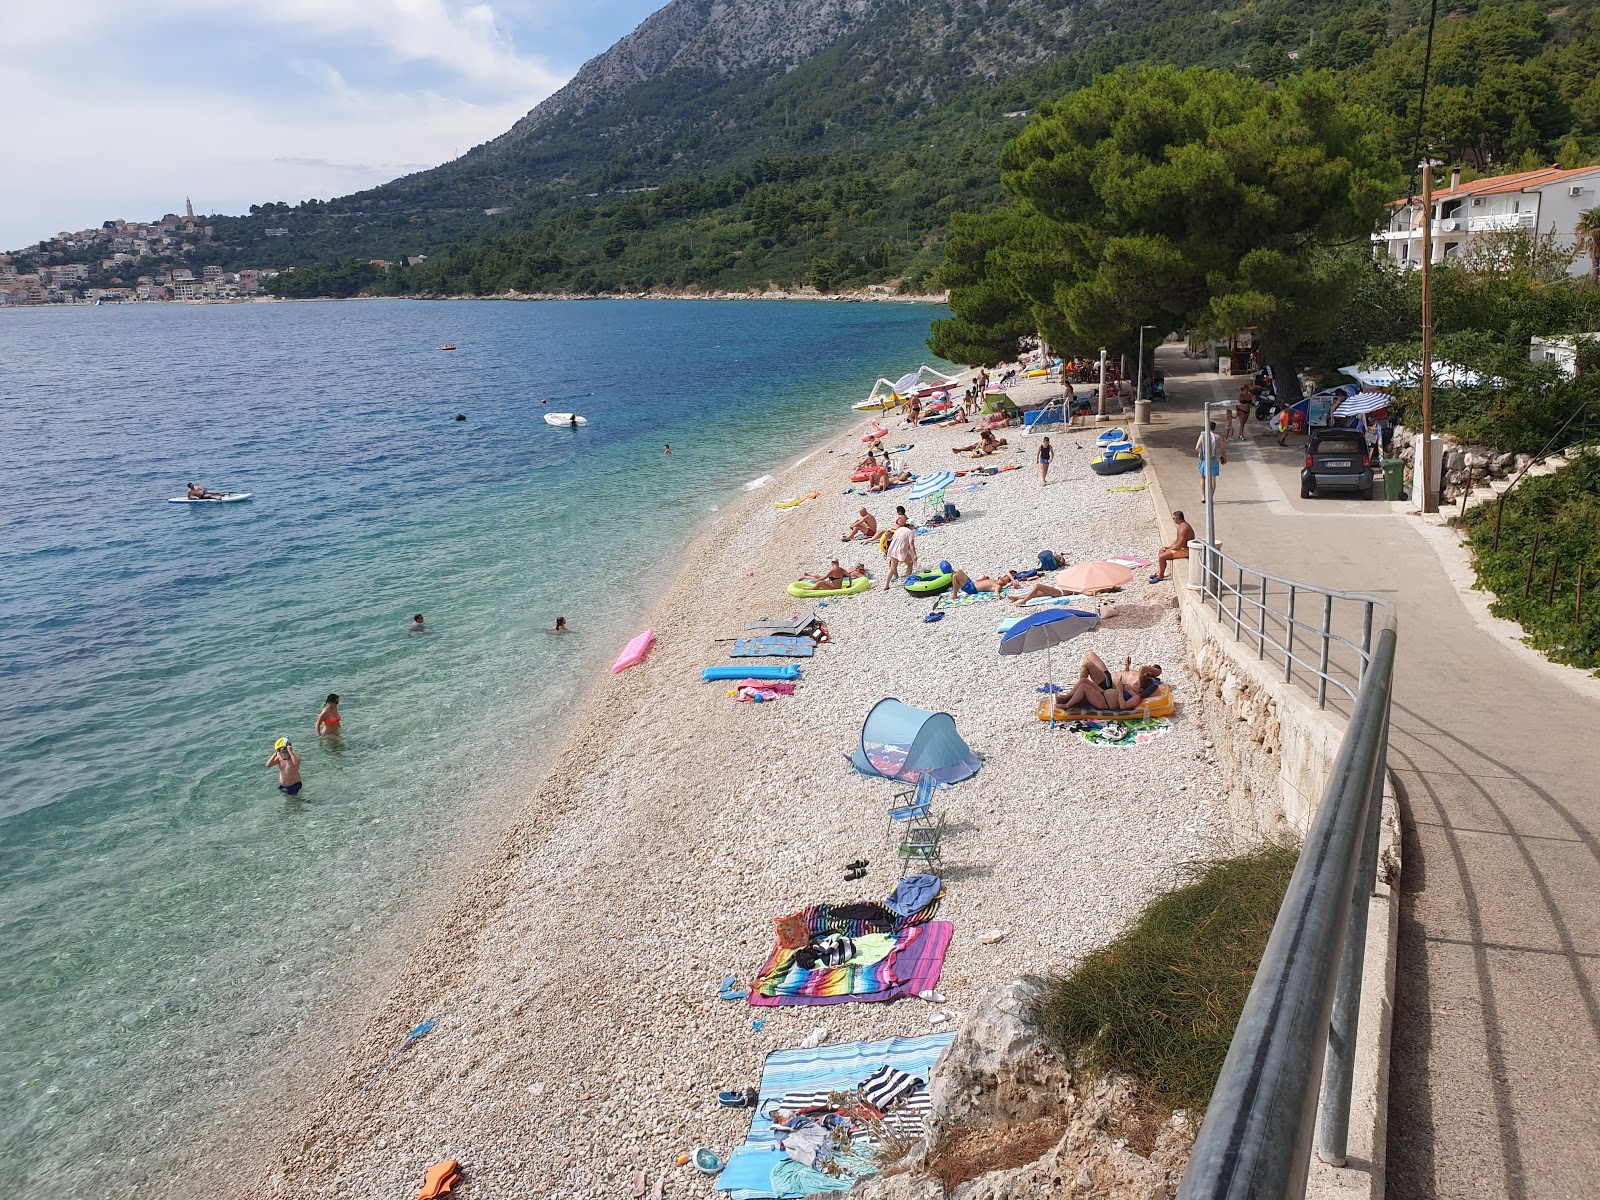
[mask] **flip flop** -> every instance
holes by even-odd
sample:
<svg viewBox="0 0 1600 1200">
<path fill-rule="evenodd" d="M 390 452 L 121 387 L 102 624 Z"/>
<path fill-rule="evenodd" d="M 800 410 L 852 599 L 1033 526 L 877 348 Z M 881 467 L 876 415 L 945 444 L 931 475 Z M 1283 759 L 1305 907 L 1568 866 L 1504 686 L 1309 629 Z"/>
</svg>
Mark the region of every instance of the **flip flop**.
<svg viewBox="0 0 1600 1200">
<path fill-rule="evenodd" d="M 1152 584 L 1167 581 L 1166 577 L 1155 575 L 1148 576 L 1148 582 Z"/>
<path fill-rule="evenodd" d="M 647 1173 L 641 1168 L 635 1175 L 630 1194 L 635 1200 L 644 1197 L 647 1189 Z"/>
<path fill-rule="evenodd" d="M 667 1179 L 666 1175 L 664 1174 L 658 1177 L 656 1184 L 651 1194 L 651 1200 L 664 1200 L 664 1191 Z"/>
<path fill-rule="evenodd" d="M 718 1093 L 718 1105 L 731 1108 L 741 1108 L 754 1107 L 758 1093 L 754 1087 L 741 1090 L 728 1089 Z"/>
<path fill-rule="evenodd" d="M 719 993 L 721 999 L 727 1001 L 735 1001 L 744 999 L 748 996 L 748 991 L 741 991 L 737 989 L 737 981 L 735 976 L 730 975 L 722 983 Z"/>
</svg>

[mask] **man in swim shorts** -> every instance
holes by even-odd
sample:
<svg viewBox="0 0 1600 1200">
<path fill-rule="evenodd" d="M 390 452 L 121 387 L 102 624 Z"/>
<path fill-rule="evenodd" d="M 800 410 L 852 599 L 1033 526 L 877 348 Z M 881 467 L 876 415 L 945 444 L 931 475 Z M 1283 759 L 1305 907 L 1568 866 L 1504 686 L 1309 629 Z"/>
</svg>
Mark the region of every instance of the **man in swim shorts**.
<svg viewBox="0 0 1600 1200">
<path fill-rule="evenodd" d="M 1173 542 L 1161 548 L 1158 554 L 1158 573 L 1149 577 L 1151 583 L 1165 581 L 1168 577 L 1168 567 L 1175 560 L 1189 558 L 1188 544 L 1195 538 L 1194 531 L 1181 510 L 1174 510 L 1172 515 L 1176 528 Z"/>
<path fill-rule="evenodd" d="M 1226 441 L 1216 433 L 1216 421 L 1211 421 L 1198 437 L 1194 448 L 1199 460 L 1202 501 L 1209 495 L 1214 496 L 1217 478 L 1220 473 L 1220 466 L 1227 461 Z"/>
<path fill-rule="evenodd" d="M 269 767 L 276 767 L 278 771 L 278 791 L 289 796 L 297 796 L 302 788 L 302 780 L 300 772 L 301 759 L 287 738 L 280 737 L 275 743 L 274 751 L 265 764 Z"/>
<path fill-rule="evenodd" d="M 841 540 L 847 542 L 854 540 L 858 536 L 865 540 L 870 541 L 877 537 L 877 523 L 875 517 L 864 507 L 859 507 L 858 512 L 858 518 L 850 527 Z"/>
</svg>

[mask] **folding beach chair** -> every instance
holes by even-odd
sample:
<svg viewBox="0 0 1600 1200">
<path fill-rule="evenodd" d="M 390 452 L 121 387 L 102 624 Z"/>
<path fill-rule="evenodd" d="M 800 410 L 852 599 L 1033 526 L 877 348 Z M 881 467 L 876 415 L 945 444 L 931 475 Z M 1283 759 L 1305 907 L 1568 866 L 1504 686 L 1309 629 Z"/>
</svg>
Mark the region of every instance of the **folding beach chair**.
<svg viewBox="0 0 1600 1200">
<path fill-rule="evenodd" d="M 906 831 L 918 826 L 928 826 L 933 824 L 932 801 L 937 784 L 930 773 L 924 773 L 919 779 L 914 789 L 897 793 L 893 799 L 894 806 L 888 811 L 887 839 L 893 842 L 897 828 Z"/>
<path fill-rule="evenodd" d="M 898 848 L 902 877 L 914 863 L 921 867 L 942 867 L 941 849 L 945 820 L 942 814 L 937 820 L 908 827 Z"/>
</svg>

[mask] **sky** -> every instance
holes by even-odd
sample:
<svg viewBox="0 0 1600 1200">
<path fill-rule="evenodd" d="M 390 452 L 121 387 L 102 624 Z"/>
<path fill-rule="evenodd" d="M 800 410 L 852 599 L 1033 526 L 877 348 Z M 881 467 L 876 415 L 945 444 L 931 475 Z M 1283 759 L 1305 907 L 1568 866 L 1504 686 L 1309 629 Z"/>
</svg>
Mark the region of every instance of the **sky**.
<svg viewBox="0 0 1600 1200">
<path fill-rule="evenodd" d="M 244 212 L 253 203 L 339 196 L 448 160 L 503 132 L 591 58 L 627 34 L 663 0 L 0 0 L 0 228 L 0 249 L 18 249 L 63 230 L 79 230 L 116 218 L 148 220 L 182 210 L 188 196 L 199 214 Z"/>
</svg>

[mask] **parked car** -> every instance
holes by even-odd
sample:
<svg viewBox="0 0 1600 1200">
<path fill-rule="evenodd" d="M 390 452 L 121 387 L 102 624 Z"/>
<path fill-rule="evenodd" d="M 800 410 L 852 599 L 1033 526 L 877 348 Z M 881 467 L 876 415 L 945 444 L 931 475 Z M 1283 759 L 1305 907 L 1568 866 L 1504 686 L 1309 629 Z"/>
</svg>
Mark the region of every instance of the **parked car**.
<svg viewBox="0 0 1600 1200">
<path fill-rule="evenodd" d="M 1365 438 L 1359 430 L 1335 428 L 1314 428 L 1305 447 L 1306 456 L 1301 475 L 1301 496 L 1308 499 L 1320 492 L 1358 492 L 1366 499 L 1373 499 L 1375 475 L 1368 458 Z"/>
</svg>

